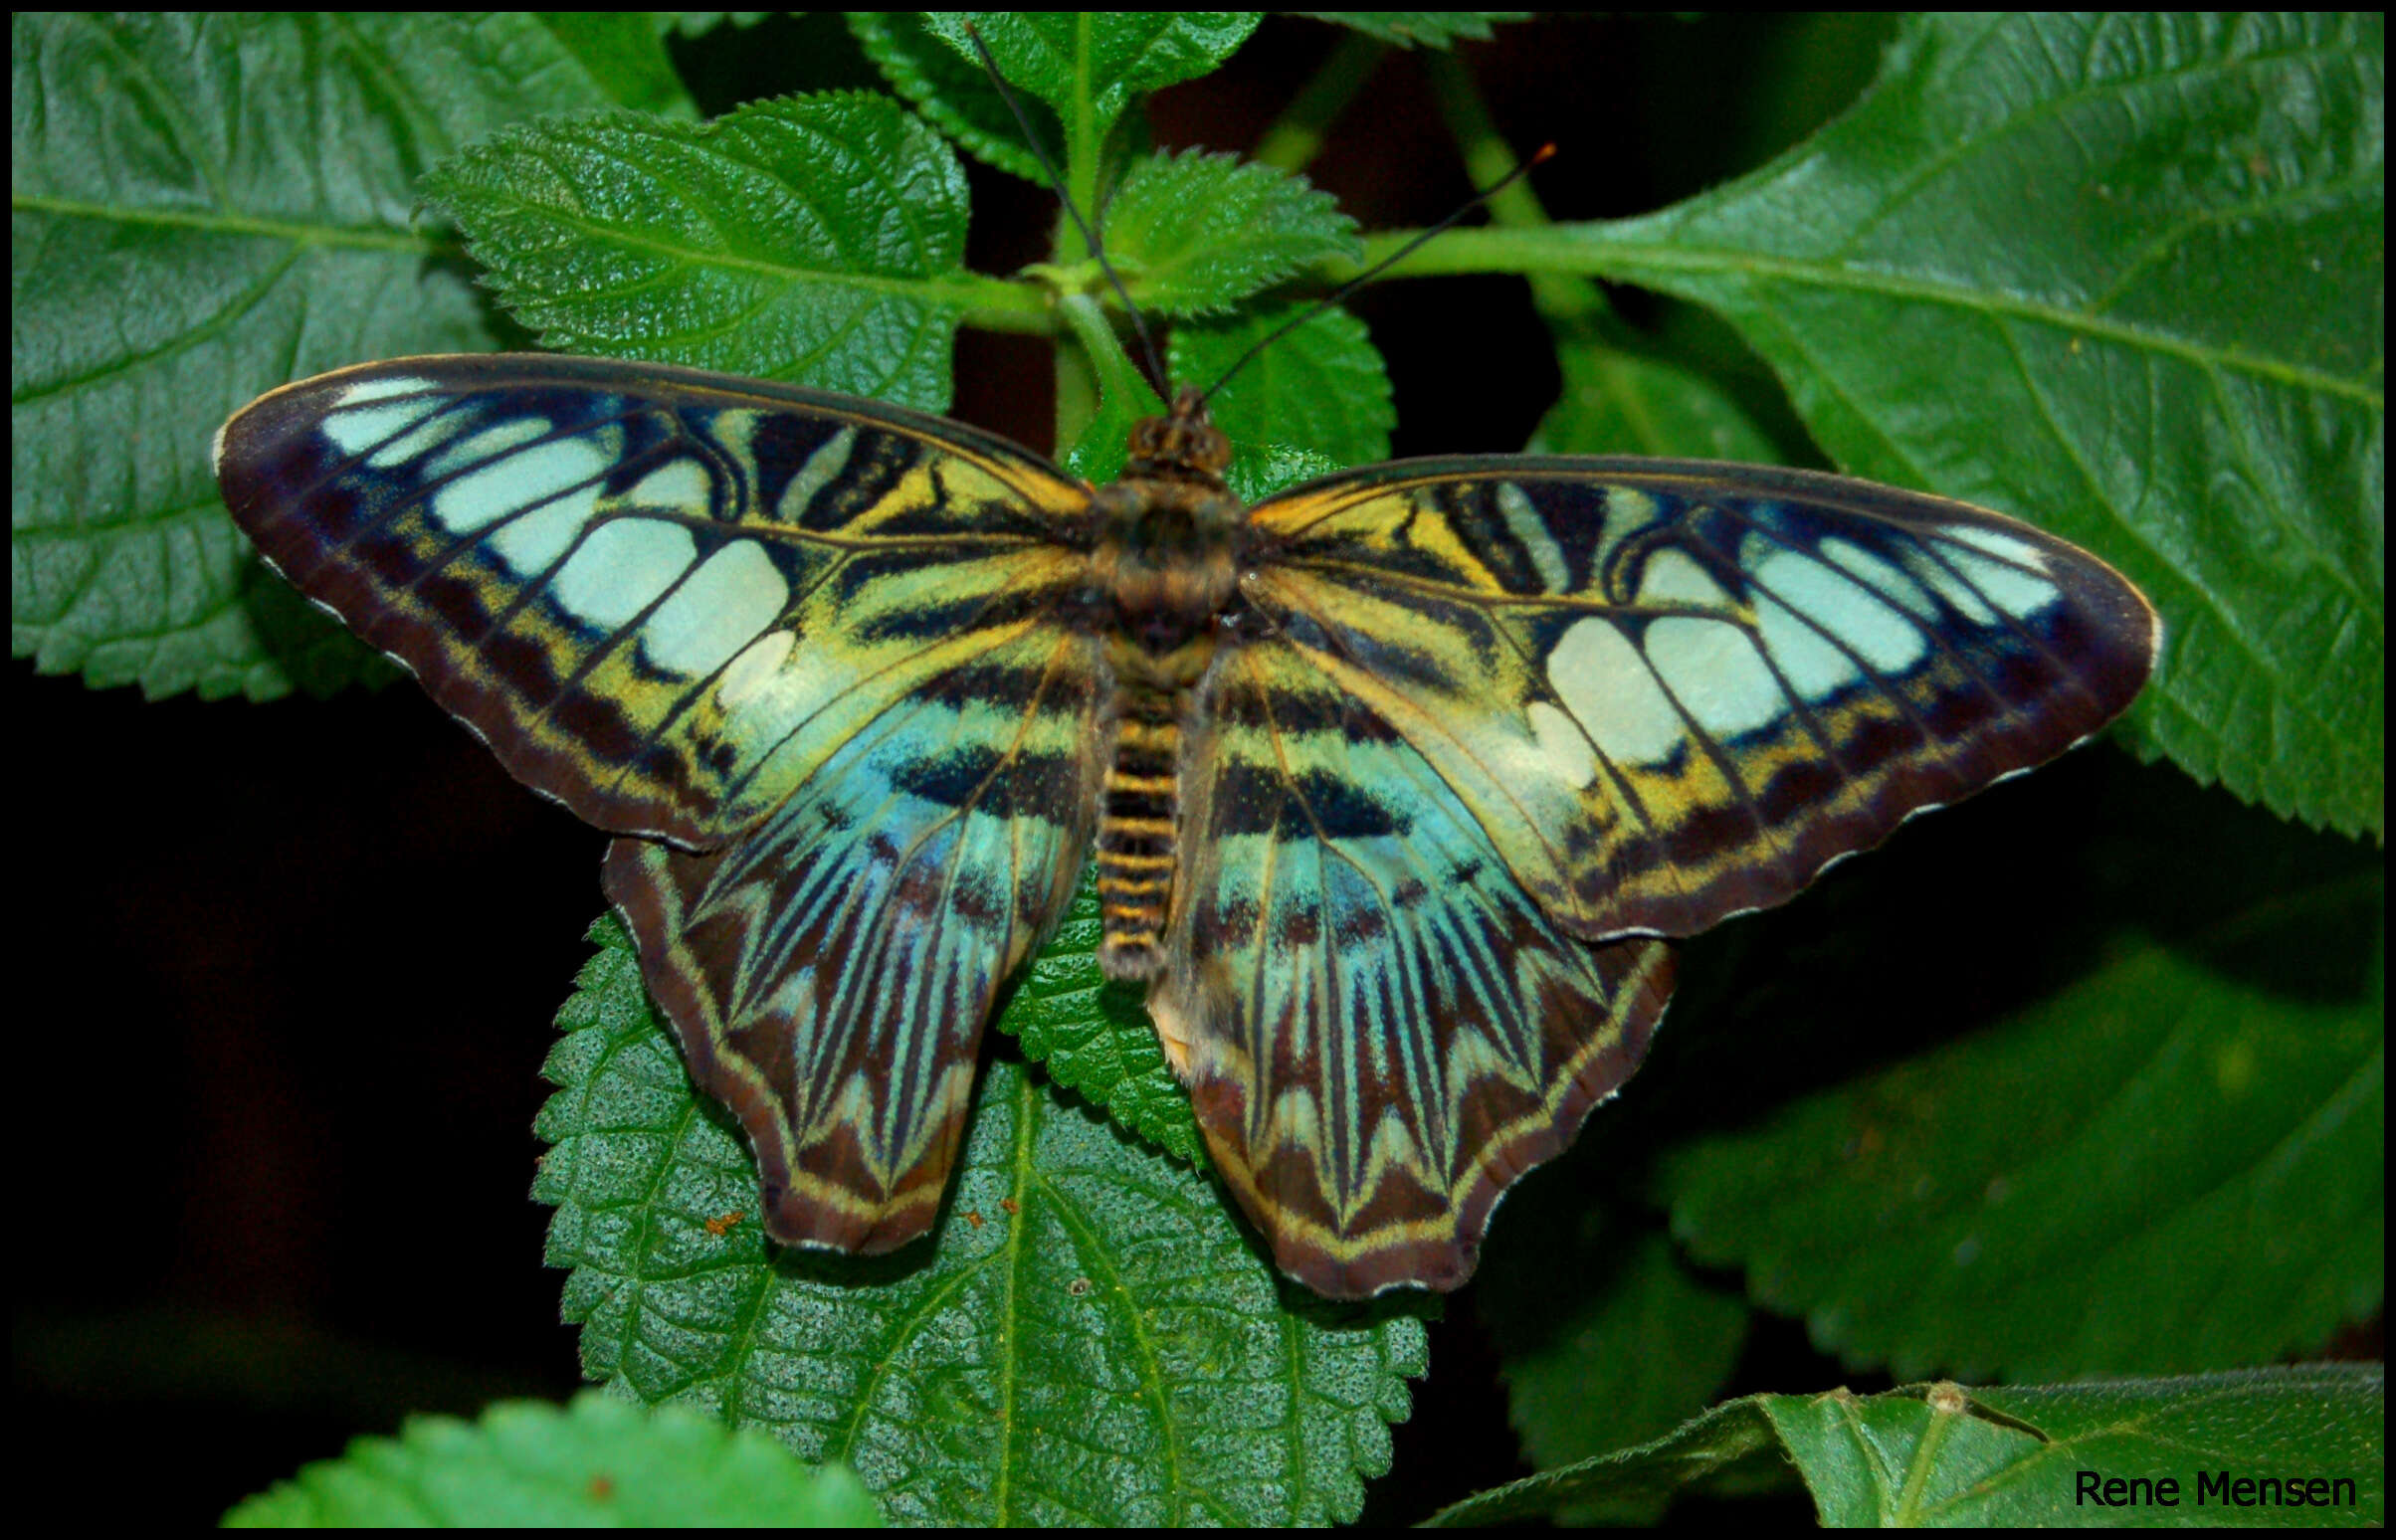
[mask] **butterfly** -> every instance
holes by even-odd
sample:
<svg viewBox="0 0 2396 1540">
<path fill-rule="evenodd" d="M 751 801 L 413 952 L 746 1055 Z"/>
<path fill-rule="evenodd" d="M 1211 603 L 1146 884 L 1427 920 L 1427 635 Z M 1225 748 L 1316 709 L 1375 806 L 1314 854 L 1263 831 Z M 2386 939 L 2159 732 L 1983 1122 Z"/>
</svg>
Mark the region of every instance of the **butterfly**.
<svg viewBox="0 0 2396 1540">
<path fill-rule="evenodd" d="M 652 364 L 502 353 L 376 362 L 284 386 L 231 418 L 214 450 L 225 500 L 266 561 L 418 678 L 522 781 L 613 836 L 603 879 L 699 1085 L 735 1115 L 756 1152 L 764 1229 L 783 1244 L 885 1252 L 933 1226 L 963 1129 L 981 1029 L 1009 977 L 1061 918 L 1095 846 L 1106 974 L 1139 983 L 1225 1182 L 1286 1272 L 1334 1298 L 1466 1281 L 1497 1202 L 1636 1069 L 1673 989 L 1672 939 L 1785 899 L 1909 817 L 2050 759 L 2120 714 L 2151 672 L 2158 623 L 2136 588 L 2095 556 L 2020 522 L 1944 499 L 1810 471 L 1633 459 L 1457 457 L 1365 466 L 1243 505 L 1224 485 L 1229 447 L 1194 391 L 1134 429 L 1124 476 L 1097 488 L 1001 437 L 876 401 Z"/>
</svg>

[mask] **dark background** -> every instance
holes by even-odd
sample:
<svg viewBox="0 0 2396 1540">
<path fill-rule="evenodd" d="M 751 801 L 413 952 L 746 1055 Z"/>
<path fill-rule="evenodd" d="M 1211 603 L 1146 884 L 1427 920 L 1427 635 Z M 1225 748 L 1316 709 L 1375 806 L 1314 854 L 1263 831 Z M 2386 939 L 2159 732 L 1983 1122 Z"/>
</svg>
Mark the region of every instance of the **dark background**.
<svg viewBox="0 0 2396 1540">
<path fill-rule="evenodd" d="M 560 1275 L 539 1263 L 547 1212 L 528 1201 L 550 1021 L 586 955 L 604 838 L 510 781 L 479 744 L 408 685 L 262 705 L 94 691 L 16 664 L 11 689 L 42 758 L 31 770 L 20 1036 L 35 1059 L 17 1091 L 29 1104 L 11 1363 L 27 1469 L 135 1518 L 190 1524 L 412 1412 L 472 1413 L 497 1396 L 567 1397 L 578 1384 L 575 1330 L 558 1323 Z M 1559 146 L 1533 183 L 1556 219 L 1640 214 L 1756 164 L 1854 96 L 1877 64 L 1883 21 L 1737 18 L 1533 21 L 1462 50 L 1510 143 Z M 1395 377 L 1399 455 L 1519 449 L 1557 389 L 1551 346 L 1517 280 L 1394 282 L 1356 300 Z M 1367 1519 L 1402 1522 L 1521 1472 L 1495 1358 L 1468 1291 L 1449 1303 L 1390 1477 L 1375 1484 Z M 1371 232 L 1431 223 L 1471 191 L 1415 59 L 1394 52 L 1338 123 L 1310 174 Z M 1151 112 L 1159 145 L 1247 149 L 1325 57 L 1337 35 L 1319 22 L 1272 18 L 1222 73 L 1160 94 Z M 674 45 L 708 113 L 757 96 L 873 81 L 839 25 L 811 18 Z M 959 344 L 957 416 L 1049 447 L 1048 343 L 968 332 Z M 2127 761 L 2102 748 L 1992 798 L 1991 822 L 1907 835 L 1905 860 L 1932 870 L 2007 846 L 2005 817 L 2052 817 Z M 1002 273 L 1042 256 L 1056 206 L 1050 193 L 972 163 L 972 267 Z M 1811 1353 L 1796 1322 L 1764 1322 L 1727 1393 L 1884 1385 Z M 1788 422 L 1757 370 L 1702 321 L 1628 295 L 1626 309 L 1749 392 L 1768 424 Z"/>
</svg>

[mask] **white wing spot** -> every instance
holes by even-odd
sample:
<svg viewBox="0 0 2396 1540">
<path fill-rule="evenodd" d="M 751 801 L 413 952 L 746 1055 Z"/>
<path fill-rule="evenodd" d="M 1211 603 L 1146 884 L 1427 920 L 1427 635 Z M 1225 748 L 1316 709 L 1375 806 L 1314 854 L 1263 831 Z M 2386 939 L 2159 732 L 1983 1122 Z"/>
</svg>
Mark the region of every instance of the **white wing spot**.
<svg viewBox="0 0 2396 1540">
<path fill-rule="evenodd" d="M 695 460 L 685 458 L 670 462 L 649 473 L 620 499 L 619 504 L 629 509 L 655 508 L 702 516 L 711 511 L 711 486 L 705 469 Z"/>
<path fill-rule="evenodd" d="M 1561 702 L 1603 754 L 1617 762 L 1654 765 L 1668 759 L 1686 738 L 1683 720 L 1634 646 L 1612 622 L 1594 617 L 1579 621 L 1564 633 L 1551 651 L 1546 664 L 1549 682 Z"/>
<path fill-rule="evenodd" d="M 2030 542 L 2003 531 L 1976 524 L 1957 523 L 1942 527 L 1940 533 L 1944 538 L 1972 546 L 2008 562 L 2027 567 L 2043 575 L 2051 572 L 2046 552 Z"/>
<path fill-rule="evenodd" d="M 595 445 L 582 438 L 567 438 L 498 457 L 442 485 L 433 494 L 429 510 L 436 521 L 455 533 L 472 533 L 529 508 L 536 507 L 588 481 L 595 496 L 596 479 L 604 474 L 608 461 Z M 488 432 L 443 453 L 426 468 L 429 479 L 444 474 L 442 467 L 475 462 L 481 458 L 468 453 L 495 436 Z"/>
<path fill-rule="evenodd" d="M 1506 481 L 1498 483 L 1496 498 L 1498 510 L 1507 530 L 1524 551 L 1541 582 L 1543 593 L 1560 594 L 1568 591 L 1569 575 L 1560 548 L 1525 492 L 1514 482 Z"/>
<path fill-rule="evenodd" d="M 439 388 L 434 382 L 418 377 L 400 375 L 358 381 L 342 388 L 336 399 L 336 409 L 344 409 L 386 399 L 396 395 L 424 392 L 437 392 Z"/>
<path fill-rule="evenodd" d="M 1672 616 L 1649 625 L 1644 640 L 1648 659 L 1698 727 L 1723 738 L 1734 738 L 1778 719 L 1789 707 L 1781 686 L 1745 632 L 1727 622 Z"/>
<path fill-rule="evenodd" d="M 1985 625 L 1993 621 L 1988 605 L 2018 619 L 2027 618 L 2061 599 L 2061 591 L 2046 579 L 1979 554 L 1950 545 L 1938 552 L 1952 565 L 1953 573 L 1939 571 L 1929 580 L 1958 607 Z"/>
<path fill-rule="evenodd" d="M 774 631 L 759 637 L 731 660 L 722 673 L 716 688 L 717 699 L 727 713 L 735 712 L 755 698 L 779 674 L 796 645 L 796 636 L 788 631 Z"/>
<path fill-rule="evenodd" d="M 811 651 L 805 669 L 788 668 L 786 663 L 801 639 L 795 631 L 779 628 L 760 637 L 727 665 L 716 694 L 728 717 L 735 740 L 757 753 L 771 753 L 788 746 L 792 732 L 857 684 L 862 673 L 855 660 L 845 660 L 838 650 L 818 648 Z"/>
<path fill-rule="evenodd" d="M 431 398 L 334 411 L 322 421 L 323 433 L 343 455 L 354 457 L 376 449 L 375 464 L 380 464 L 382 451 L 394 440 L 406 439 L 411 431 L 442 410 L 444 403 Z M 431 436 L 426 443 L 438 442 L 438 436 Z"/>
<path fill-rule="evenodd" d="M 622 627 L 681 578 L 696 558 L 696 544 L 688 528 L 659 519 L 628 517 L 602 523 L 569 558 L 549 586 L 553 601 L 578 621 L 603 632 Z"/>
<path fill-rule="evenodd" d="M 854 426 L 841 429 L 814 452 L 786 485 L 776 514 L 781 521 L 794 524 L 802 522 L 809 506 L 824 487 L 841 477 L 853 452 L 857 435 Z"/>
<path fill-rule="evenodd" d="M 1642 569 L 1639 602 L 1649 606 L 1692 605 L 1724 610 L 1735 609 L 1733 600 L 1697 562 L 1681 550 L 1668 548 L 1648 559 Z"/>
<path fill-rule="evenodd" d="M 1597 779 L 1597 763 L 1586 734 L 1565 712 L 1543 700 L 1530 702 L 1527 712 L 1538 763 L 1562 783 L 1576 787 L 1587 787 Z"/>
<path fill-rule="evenodd" d="M 529 578 L 543 573 L 566 552 L 597 509 L 601 484 L 594 481 L 556 498 L 545 505 L 513 517 L 484 542 L 487 549 L 503 561 L 514 574 Z"/>
<path fill-rule="evenodd" d="M 1653 525 L 1659 519 L 1661 504 L 1653 494 L 1636 486 L 1612 483 L 1605 487 L 1603 516 L 1598 540 L 1588 560 L 1594 588 L 1608 570 L 1617 549 L 1626 538 Z"/>
<path fill-rule="evenodd" d="M 1850 576 L 1800 553 L 1784 550 L 1767 559 L 1756 571 L 1755 581 L 1789 608 L 1779 618 L 1761 617 L 1765 645 L 1809 700 L 1821 695 L 1798 681 L 1809 672 L 1801 661 L 1818 648 L 1838 652 L 1823 636 L 1797 617 L 1807 617 L 1882 674 L 1899 674 L 1915 666 L 1927 650 L 1926 636 L 1918 624 Z M 1920 590 L 1879 560 L 1848 545 L 1856 558 L 1886 568 L 1916 595 Z M 1854 665 L 1842 653 L 1837 667 L 1852 675 Z M 1826 689 L 1844 680 L 1829 679 Z"/>
<path fill-rule="evenodd" d="M 391 439 L 366 458 L 365 465 L 370 469 L 387 471 L 405 465 L 433 452 L 451 439 L 467 419 L 436 411 L 411 431 Z"/>
<path fill-rule="evenodd" d="M 1925 620 L 1934 620 L 1940 615 L 1935 601 L 1910 577 L 1891 563 L 1849 541 L 1834 537 L 1821 540 L 1819 553 L 1886 598 Z"/>
<path fill-rule="evenodd" d="M 485 461 L 506 456 L 509 452 L 549 434 L 554 426 L 545 418 L 526 416 L 505 420 L 458 442 L 423 469 L 427 479 L 441 479 L 482 465 Z"/>
<path fill-rule="evenodd" d="M 1822 702 L 1862 676 L 1849 655 L 1777 600 L 1759 596 L 1756 607 L 1761 639 L 1767 653 L 1796 693 L 1810 702 Z"/>
<path fill-rule="evenodd" d="M 725 546 L 707 558 L 652 616 L 641 632 L 644 654 L 656 667 L 688 676 L 705 675 L 730 660 L 779 617 L 790 597 L 789 585 L 762 547 L 755 541 L 741 540 Z"/>
</svg>

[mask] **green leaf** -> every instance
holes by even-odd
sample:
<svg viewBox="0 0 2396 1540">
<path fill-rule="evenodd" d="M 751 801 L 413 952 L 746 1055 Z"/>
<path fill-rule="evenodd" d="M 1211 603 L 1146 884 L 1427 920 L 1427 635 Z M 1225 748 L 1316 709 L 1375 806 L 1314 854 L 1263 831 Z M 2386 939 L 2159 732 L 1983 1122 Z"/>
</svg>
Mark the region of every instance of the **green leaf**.
<svg viewBox="0 0 2396 1540">
<path fill-rule="evenodd" d="M 229 1527 L 818 1526 L 881 1527 L 880 1509 L 853 1473 L 836 1465 L 810 1469 L 765 1436 L 674 1409 L 652 1413 L 599 1392 L 584 1392 L 563 1409 L 529 1401 L 494 1405 L 472 1424 L 446 1417 L 411 1418 L 397 1438 L 355 1439 L 341 1457 L 317 1461 L 225 1515 Z"/>
<path fill-rule="evenodd" d="M 1104 981 L 1096 956 L 1103 927 L 1092 868 L 1060 928 L 1033 961 L 993 1025 L 1016 1039 L 1052 1079 L 1103 1108 L 1113 1120 L 1184 1160 L 1203 1166 L 1207 1157 L 1187 1093 L 1167 1063 L 1138 988 Z"/>
<path fill-rule="evenodd" d="M 1659 1437 L 1703 1409 L 1725 1383 L 1748 1336 L 1749 1309 L 1739 1295 L 1699 1278 L 1664 1237 L 1559 1172 L 1539 1175 L 1507 1199 L 1504 1222 L 1494 1229 L 1478 1280 L 1477 1312 L 1498 1352 L 1511 1423 L 1532 1465 L 1551 1470 Z M 1601 1505 L 1568 1513 L 1571 1522 L 1653 1522 L 1661 1502 L 1625 1507 Z"/>
<path fill-rule="evenodd" d="M 2383 20 L 2375 13 L 2245 16 L 2153 12 L 2100 18 L 1964 13 L 1911 25 L 1863 104 L 1764 170 L 1654 216 L 1539 235 L 1541 253 L 1713 306 L 1775 367 L 1819 443 L 1856 475 L 1938 490 L 2023 516 L 2102 553 L 2146 589 L 2166 618 L 2162 664 L 2131 719 L 2137 731 L 2188 771 L 2284 814 L 2348 832 L 2384 832 Z"/>
<path fill-rule="evenodd" d="M 1211 72 L 1234 53 L 1258 25 L 1262 13 L 927 13 L 926 26 L 965 61 L 980 62 L 963 29 L 973 22 L 1007 86 L 1054 108 L 1066 126 L 1067 146 L 1049 145 L 1050 153 L 1075 158 L 1074 146 L 1101 144 L 1135 96 Z"/>
<path fill-rule="evenodd" d="M 1855 1364 L 1890 1364 L 1900 1377 L 1948 1368 L 1972 1377 L 2055 1378 L 2096 1369 L 2169 1370 L 2263 1362 L 2317 1346 L 2341 1323 L 2370 1313 L 2384 1292 L 2382 874 L 2374 867 L 2242 894 L 2236 912 L 2184 935 L 2120 935 L 2105 956 L 1966 1038 L 1789 1101 L 1758 1123 L 1692 1137 L 1666 1157 L 1661 1185 L 1679 1235 L 1702 1261 L 1740 1266 L 1761 1303 L 1806 1318 L 1816 1343 Z M 1773 1013 L 1775 1034 L 1813 1042 L 1848 1025 L 1847 999 Z"/>
<path fill-rule="evenodd" d="M 1182 1164 L 1137 1143 L 1005 1060 L 986 1065 L 946 1212 L 932 1240 L 875 1259 L 779 1251 L 757 1229 L 754 1163 L 717 1108 L 695 1100 L 676 1050 L 648 1011 L 629 944 L 612 918 L 591 932 L 601 948 L 559 1019 L 564 1032 L 545 1071 L 558 1086 L 537 1126 L 551 1142 L 534 1194 L 554 1206 L 549 1260 L 571 1268 L 565 1313 L 582 1323 L 586 1371 L 644 1402 L 687 1404 L 771 1433 L 806 1459 L 852 1463 L 895 1520 L 931 1523 L 1281 1524 L 1353 1518 L 1367 1477 L 1389 1466 L 1388 1423 L 1407 1415 L 1406 1377 L 1424 1372 L 1421 1298 L 1334 1307 L 1281 1282 L 1212 1183 Z"/>
<path fill-rule="evenodd" d="M 207 448 L 215 428 L 237 407 L 284 380 L 366 359 L 489 347 L 494 340 L 447 238 L 410 222 L 421 169 L 501 124 L 538 112 L 603 104 L 606 96 L 548 31 L 521 15 L 453 16 L 389 11 L 329 19 L 294 12 L 245 19 L 214 13 L 16 13 L 12 19 L 12 651 L 47 674 L 79 673 L 93 686 L 138 683 L 146 694 L 279 696 L 297 680 L 324 690 L 382 666 L 259 570 L 218 499 Z"/>
<path fill-rule="evenodd" d="M 1150 157 L 1135 164 L 1103 211 L 1101 230 L 1108 254 L 1144 310 L 1163 315 L 1214 315 L 1319 262 L 1360 255 L 1352 221 L 1338 211 L 1332 199 L 1294 174 L 1194 150 Z"/>
<path fill-rule="evenodd" d="M 627 11 L 545 13 L 541 19 L 616 106 L 688 118 L 696 117 L 696 109 L 663 45 L 664 32 L 657 14 Z"/>
<path fill-rule="evenodd" d="M 1252 502 L 1307 481 L 1333 475 L 1343 468 L 1341 462 L 1319 452 L 1289 445 L 1266 445 L 1249 450 L 1225 476 L 1236 494 Z"/>
<path fill-rule="evenodd" d="M 2335 1515 L 2343 1523 L 2372 1523 L 2384 1508 L 2381 1466 L 2384 1377 L 2375 1365 L 2318 1365 L 2163 1381 L 2125 1381 L 1974 1391 L 1933 1385 L 1920 1397 L 1769 1397 L 1764 1406 L 1787 1450 L 1804 1473 L 1826 1523 L 2011 1527 L 2096 1519 L 2078 1475 L 2170 1477 L 2179 1484 L 2179 1509 L 2148 1509 L 2147 1522 L 2195 1518 L 2244 1527 L 2259 1515 L 2227 1502 L 2205 1515 L 2198 1482 L 2209 1473 L 2355 1477 L 2357 1505 Z"/>
<path fill-rule="evenodd" d="M 1685 1489 L 1754 1492 L 1787 1488 L 1791 1471 L 1759 1404 L 1766 1398 L 1755 1397 L 1720 1405 L 1655 1442 L 1512 1482 L 1450 1505 L 1425 1521 L 1426 1527 L 1484 1526 L 1574 1513 L 1657 1512 Z"/>
<path fill-rule="evenodd" d="M 543 120 L 502 131 L 427 174 L 424 192 L 457 220 L 508 310 L 554 349 L 656 359 L 877 397 L 936 412 L 948 403 L 953 331 L 972 289 L 960 270 L 967 209 L 962 171 L 944 142 L 886 98 L 857 93 L 760 102 L 700 126 L 627 114 Z"/>
<path fill-rule="evenodd" d="M 2379 1365 L 2302 1365 L 2171 1380 L 2120 1380 L 2059 1386 L 1974 1389 L 1940 1383 L 1862 1398 L 1844 1390 L 1813 1397 L 1761 1396 L 1726 1404 L 1656 1443 L 1480 1494 L 1435 1516 L 1434 1525 L 1484 1524 L 1533 1517 L 1574 1506 L 1648 1501 L 1694 1484 L 1741 1476 L 1751 1486 L 1782 1460 L 1804 1481 L 1825 1524 L 1968 1527 L 2110 1523 L 2251 1525 L 2260 1521 L 2376 1525 L 2384 1521 L 2384 1377 Z M 2352 1505 L 2264 1507 L 2199 1494 L 2199 1479 L 2222 1475 L 2306 1480 L 2348 1479 Z M 2169 1477 L 2177 1483 L 2177 1506 L 2104 1507 L 2081 1495 L 2084 1471 L 2100 1478 Z"/>
<path fill-rule="evenodd" d="M 1268 305 L 1223 323 L 1182 326 L 1171 337 L 1171 367 L 1177 381 L 1218 388 L 1210 401 L 1217 422 L 1232 442 L 1235 457 L 1227 477 L 1235 493 L 1252 502 L 1277 489 L 1294 467 L 1279 450 L 1301 450 L 1305 475 L 1387 459 L 1395 414 L 1385 367 L 1362 321 L 1341 308 L 1323 309 L 1242 365 L 1240 361 L 1256 343 L 1301 311 L 1297 305 Z"/>
<path fill-rule="evenodd" d="M 1524 20 L 1535 13 L 1293 13 L 1339 25 L 1387 44 L 1408 49 L 1418 46 L 1446 49 L 1458 40 L 1485 41 L 1493 36 L 1489 23 Z"/>
<path fill-rule="evenodd" d="M 1638 455 L 1763 463 L 1785 462 L 1786 458 L 1720 386 L 1678 365 L 1592 344 L 1560 348 L 1558 358 L 1563 377 L 1563 393 L 1541 421 L 1524 452 L 1532 454 Z"/>
<path fill-rule="evenodd" d="M 847 13 L 848 25 L 862 49 L 898 93 L 922 115 L 979 160 L 1030 181 L 1046 184 L 1047 178 L 1018 121 L 980 64 L 932 32 L 925 12 Z M 1044 149 L 1052 155 L 1060 153 L 1066 131 L 1054 108 L 1044 100 L 1019 96 Z"/>
</svg>

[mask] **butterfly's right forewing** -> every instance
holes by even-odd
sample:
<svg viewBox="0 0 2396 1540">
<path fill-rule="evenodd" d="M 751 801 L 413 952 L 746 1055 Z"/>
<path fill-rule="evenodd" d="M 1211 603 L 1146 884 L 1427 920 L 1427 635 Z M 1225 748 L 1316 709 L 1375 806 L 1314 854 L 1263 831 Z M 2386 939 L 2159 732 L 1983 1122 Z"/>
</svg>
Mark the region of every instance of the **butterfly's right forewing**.
<svg viewBox="0 0 2396 1540">
<path fill-rule="evenodd" d="M 400 660 L 523 781 L 605 830 L 704 848 L 757 821 L 864 724 L 919 685 L 1001 641 L 1052 627 L 1082 564 L 1063 544 L 1088 490 L 1006 441 L 878 403 L 660 366 L 552 356 L 500 354 L 398 360 L 320 375 L 267 395 L 233 418 L 218 437 L 218 471 L 230 510 L 270 563 L 366 640 Z"/>
</svg>

